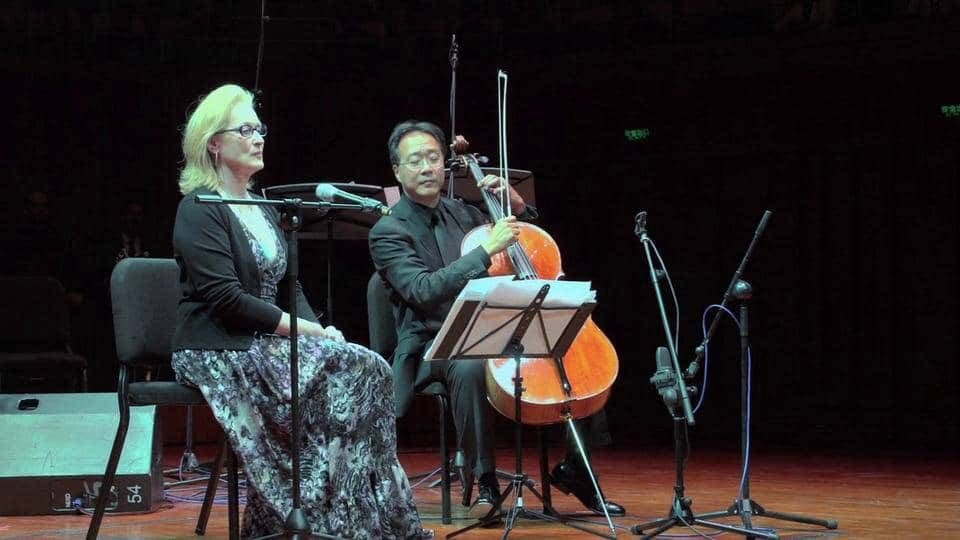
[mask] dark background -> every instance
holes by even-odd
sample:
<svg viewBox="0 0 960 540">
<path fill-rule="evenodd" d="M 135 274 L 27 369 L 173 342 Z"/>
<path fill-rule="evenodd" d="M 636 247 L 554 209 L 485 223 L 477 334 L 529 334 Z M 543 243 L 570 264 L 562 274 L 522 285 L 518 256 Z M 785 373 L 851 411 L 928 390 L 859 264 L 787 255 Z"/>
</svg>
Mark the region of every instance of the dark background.
<svg viewBox="0 0 960 540">
<path fill-rule="evenodd" d="M 496 157 L 496 69 L 510 73 L 508 114 L 510 166 L 534 171 L 540 223 L 560 244 L 568 277 L 592 281 L 600 299 L 594 318 L 617 348 L 621 368 L 608 409 L 616 444 L 670 444 L 670 420 L 649 380 L 663 332 L 641 245 L 633 234 L 634 214 L 649 211 L 649 227 L 677 288 L 680 306 L 680 357 L 685 367 L 701 338 L 702 309 L 720 301 L 765 209 L 774 214 L 744 275 L 756 288 L 750 307 L 754 366 L 754 438 L 770 446 L 946 451 L 958 442 L 956 273 L 957 189 L 960 119 L 947 118 L 941 107 L 960 103 L 960 10 L 949 1 L 743 1 L 319 2 L 270 0 L 260 83 L 263 93 L 261 117 L 271 127 L 259 186 L 323 180 L 394 186 L 384 143 L 392 125 L 413 116 L 449 126 L 449 35 L 456 32 L 461 45 L 457 84 L 457 131 L 471 139 L 472 149 Z M 63 279 L 86 292 L 75 326 L 77 346 L 95 362 L 94 390 L 109 390 L 114 380 L 102 286 L 110 267 L 94 246 L 111 235 L 123 202 L 142 201 L 154 239 L 152 254 L 170 255 L 169 235 L 178 198 L 179 133 L 196 98 L 225 82 L 255 86 L 260 6 L 255 0 L 155 2 L 14 0 L 2 9 L 1 73 L 6 112 L 1 170 L 7 190 L 0 209 L 4 231 L 15 231 L 27 192 L 45 189 L 58 222 L 71 238 Z M 709 387 L 694 432 L 695 440 L 737 445 L 740 383 L 737 329 L 725 319 L 712 343 Z M 335 322 L 353 341 L 366 342 L 364 286 L 372 268 L 364 241 L 339 241 L 333 268 Z M 327 275 L 325 241 L 306 240 L 302 272 L 312 302 L 323 310 Z M 404 441 L 422 441 L 423 422 L 404 427 Z M 651 129 L 649 139 L 631 143 L 624 130 Z"/>
</svg>

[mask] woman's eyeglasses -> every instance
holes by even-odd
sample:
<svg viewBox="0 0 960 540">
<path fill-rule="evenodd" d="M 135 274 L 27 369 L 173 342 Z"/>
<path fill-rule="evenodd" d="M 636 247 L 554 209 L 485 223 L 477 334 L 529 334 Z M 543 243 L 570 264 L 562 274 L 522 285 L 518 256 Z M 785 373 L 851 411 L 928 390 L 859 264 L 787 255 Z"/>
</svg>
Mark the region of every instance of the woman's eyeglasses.
<svg viewBox="0 0 960 540">
<path fill-rule="evenodd" d="M 250 124 L 244 124 L 235 128 L 219 130 L 214 133 L 214 135 L 230 132 L 236 132 L 243 138 L 249 138 L 255 133 L 259 133 L 261 137 L 265 137 L 267 134 L 267 125 L 262 123 L 258 126 Z"/>
</svg>

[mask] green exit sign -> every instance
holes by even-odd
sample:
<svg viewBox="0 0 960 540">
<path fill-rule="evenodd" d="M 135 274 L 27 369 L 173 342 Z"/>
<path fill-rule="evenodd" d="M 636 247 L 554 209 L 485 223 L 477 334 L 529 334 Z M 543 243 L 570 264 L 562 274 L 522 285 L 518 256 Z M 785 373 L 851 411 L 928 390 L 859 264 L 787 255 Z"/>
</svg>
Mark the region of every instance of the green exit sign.
<svg viewBox="0 0 960 540">
<path fill-rule="evenodd" d="M 960 104 L 951 104 L 949 105 L 942 105 L 940 109 L 944 117 L 949 118 L 960 118 Z"/>
<path fill-rule="evenodd" d="M 652 132 L 649 128 L 641 128 L 637 129 L 624 129 L 624 135 L 627 140 L 631 142 L 638 142 L 647 139 L 651 136 Z"/>
</svg>

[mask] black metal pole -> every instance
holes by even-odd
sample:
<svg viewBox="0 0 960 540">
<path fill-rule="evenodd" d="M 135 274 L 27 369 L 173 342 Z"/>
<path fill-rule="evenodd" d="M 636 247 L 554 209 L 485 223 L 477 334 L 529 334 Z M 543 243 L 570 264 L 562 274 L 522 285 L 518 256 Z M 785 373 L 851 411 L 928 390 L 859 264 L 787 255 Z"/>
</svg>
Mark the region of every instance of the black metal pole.
<svg viewBox="0 0 960 540">
<path fill-rule="evenodd" d="M 675 344 L 666 311 L 651 253 L 650 246 L 651 241 L 646 228 L 646 212 L 640 212 L 636 218 L 636 233 L 642 243 L 645 253 L 651 280 L 655 294 L 668 348 L 678 383 L 677 390 L 679 395 L 684 417 L 688 425 L 695 425 L 689 394 L 683 380 L 683 373 L 680 367 Z"/>
<path fill-rule="evenodd" d="M 328 215 L 327 218 L 327 231 L 326 268 L 327 272 L 326 285 L 326 320 L 328 325 L 333 325 L 333 283 L 332 278 L 334 251 L 334 222 L 333 217 Z"/>
<path fill-rule="evenodd" d="M 741 282 L 740 278 L 756 247 L 758 242 L 766 227 L 772 214 L 771 210 L 766 210 L 763 214 L 752 239 L 723 296 L 720 306 L 725 309 L 736 294 L 735 288 Z M 706 348 L 716 329 L 723 312 L 722 308 L 715 315 L 701 344 L 696 347 L 694 360 L 689 364 L 686 373 L 687 378 L 694 378 L 699 370 L 699 363 L 703 358 Z"/>
<path fill-rule="evenodd" d="M 523 512 L 523 496 L 522 492 L 524 476 L 522 466 L 522 413 L 521 398 L 523 390 L 523 379 L 521 375 L 521 358 L 523 351 L 523 345 L 515 342 L 512 346 L 515 354 L 514 401 L 515 421 L 514 425 L 515 439 L 515 468 L 513 484 L 516 490 L 516 504 L 511 510 L 506 523 L 503 537 L 505 538 L 513 528 L 519 514 Z"/>
<path fill-rule="evenodd" d="M 298 231 L 302 222 L 298 205 L 293 205 L 288 211 L 289 226 L 287 276 L 289 289 L 290 343 L 291 412 L 292 429 L 291 434 L 292 490 L 292 507 L 284 523 L 286 535 L 291 539 L 299 539 L 301 534 L 309 534 L 309 527 L 305 513 L 301 507 L 300 441 L 301 434 L 300 415 L 298 349 L 298 316 L 297 309 L 298 299 L 296 286 L 299 274 Z"/>
<path fill-rule="evenodd" d="M 749 500 L 750 473 L 749 453 L 749 426 L 747 422 L 749 402 L 749 386 L 748 382 L 749 364 L 749 332 L 748 309 L 748 298 L 744 298 L 739 309 L 740 320 L 741 374 L 741 390 L 740 403 L 741 425 L 741 462 L 743 466 L 743 479 L 741 497 Z M 744 509 L 744 523 L 748 528 L 752 528 L 749 517 L 750 509 Z"/>
</svg>

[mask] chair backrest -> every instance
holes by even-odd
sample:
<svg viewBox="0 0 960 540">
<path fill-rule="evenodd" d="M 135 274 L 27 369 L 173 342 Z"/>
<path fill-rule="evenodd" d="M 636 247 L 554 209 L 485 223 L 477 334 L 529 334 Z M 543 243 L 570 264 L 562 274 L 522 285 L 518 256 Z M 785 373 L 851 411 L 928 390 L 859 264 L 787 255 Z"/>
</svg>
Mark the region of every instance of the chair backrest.
<svg viewBox="0 0 960 540">
<path fill-rule="evenodd" d="M 370 348 L 381 355 L 389 361 L 397 344 L 397 330 L 390 296 L 379 274 L 375 271 L 368 281 L 367 292 L 368 328 Z"/>
<path fill-rule="evenodd" d="M 0 288 L 5 300 L 5 306 L 0 312 L 0 340 L 3 350 L 14 350 L 21 349 L 32 350 L 61 348 L 68 344 L 70 336 L 70 322 L 64 288 L 55 278 L 46 276 L 0 276 Z"/>
<path fill-rule="evenodd" d="M 172 352 L 172 341 L 176 320 L 177 307 L 180 295 L 179 278 L 179 268 L 174 259 L 136 258 L 124 258 L 116 265 L 111 275 L 110 286 L 117 355 L 120 362 L 129 365 L 156 365 L 168 363 Z"/>
</svg>

